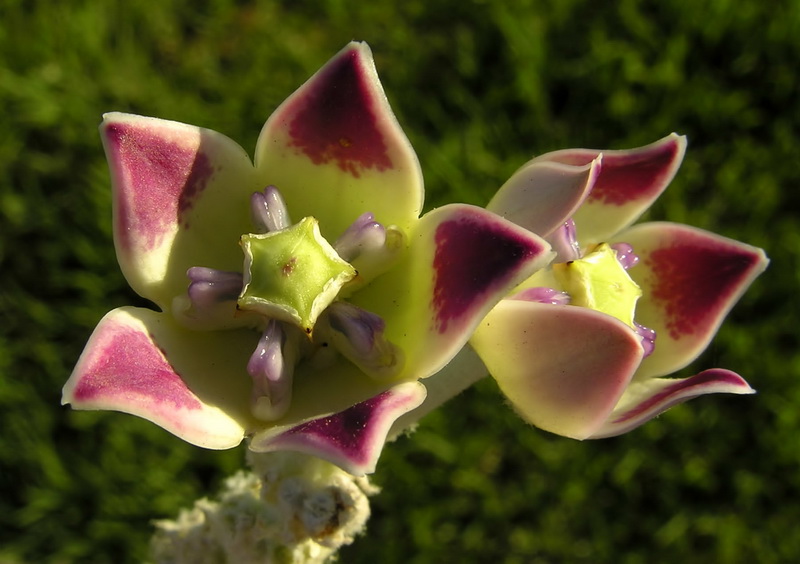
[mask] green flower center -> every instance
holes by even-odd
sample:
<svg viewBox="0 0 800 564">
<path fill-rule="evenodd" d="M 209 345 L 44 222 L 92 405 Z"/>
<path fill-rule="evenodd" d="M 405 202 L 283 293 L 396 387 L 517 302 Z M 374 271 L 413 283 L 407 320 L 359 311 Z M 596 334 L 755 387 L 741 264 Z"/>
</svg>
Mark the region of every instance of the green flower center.
<svg viewBox="0 0 800 564">
<path fill-rule="evenodd" d="M 243 288 L 237 302 L 240 309 L 254 311 L 267 317 L 293 323 L 310 335 L 318 317 L 336 298 L 343 286 L 356 277 L 357 273 L 353 266 L 341 258 L 334 248 L 321 235 L 317 219 L 307 216 L 299 222 L 282 230 L 259 234 L 246 234 L 241 237 L 241 245 L 245 255 Z"/>
</svg>

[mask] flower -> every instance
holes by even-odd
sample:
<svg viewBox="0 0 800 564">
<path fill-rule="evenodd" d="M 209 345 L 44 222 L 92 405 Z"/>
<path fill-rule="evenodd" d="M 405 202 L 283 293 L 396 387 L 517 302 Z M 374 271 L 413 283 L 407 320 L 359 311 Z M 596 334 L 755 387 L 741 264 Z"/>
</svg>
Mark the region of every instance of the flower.
<svg viewBox="0 0 800 564">
<path fill-rule="evenodd" d="M 653 144 L 627 151 L 566 150 L 545 154 L 527 163 L 504 185 L 486 208 L 548 239 L 559 254 L 552 268 L 535 273 L 486 316 L 470 342 L 517 411 L 530 423 L 555 433 L 580 439 L 613 436 L 627 432 L 674 405 L 703 394 L 723 392 L 741 394 L 754 393 L 745 380 L 730 370 L 709 369 L 687 378 L 664 378 L 694 361 L 707 346 L 729 310 L 768 263 L 763 250 L 695 228 L 663 221 L 630 226 L 668 186 L 682 161 L 686 143 L 685 138 L 673 134 Z"/>
<path fill-rule="evenodd" d="M 110 167 L 114 196 L 114 241 L 121 269 L 132 289 L 161 310 L 126 306 L 109 312 L 97 326 L 64 388 L 62 401 L 80 409 L 110 409 L 138 415 L 199 446 L 217 449 L 234 447 L 246 436 L 253 451 L 295 450 L 320 456 L 355 474 L 371 473 L 393 421 L 423 403 L 427 388 L 419 381 L 439 372 L 461 351 L 480 320 L 511 290 L 553 259 L 549 244 L 530 231 L 481 208 L 453 203 L 419 217 L 424 194 L 418 161 L 389 107 L 367 46 L 352 42 L 284 102 L 267 121 L 258 139 L 254 164 L 236 143 L 219 133 L 185 124 L 119 113 L 106 114 L 100 130 Z"/>
</svg>

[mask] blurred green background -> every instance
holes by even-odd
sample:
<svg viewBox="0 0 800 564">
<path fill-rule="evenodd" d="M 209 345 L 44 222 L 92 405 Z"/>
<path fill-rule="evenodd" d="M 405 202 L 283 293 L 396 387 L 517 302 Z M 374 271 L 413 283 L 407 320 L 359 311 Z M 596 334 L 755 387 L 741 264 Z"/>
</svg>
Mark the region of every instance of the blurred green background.
<svg viewBox="0 0 800 564">
<path fill-rule="evenodd" d="M 215 492 L 223 478 L 242 466 L 243 451 L 207 452 L 189 446 L 151 424 L 123 414 L 75 412 L 59 406 L 60 390 L 94 325 L 109 308 L 142 301 L 130 292 L 116 264 L 111 236 L 109 178 L 96 128 L 104 111 L 121 110 L 202 125 L 225 133 L 251 152 L 263 121 L 287 95 L 352 38 L 370 42 L 388 97 L 420 157 L 428 189 L 427 208 L 454 200 L 482 204 L 518 166 L 535 154 L 566 147 L 625 148 L 649 143 L 674 130 L 689 136 L 689 151 L 677 179 L 647 217 L 694 224 L 765 248 L 774 262 L 741 302 L 695 369 L 721 365 L 738 370 L 760 391 L 755 397 L 707 397 L 679 407 L 625 437 L 581 444 L 527 427 L 507 408 L 492 381 L 486 380 L 425 420 L 416 434 L 387 448 L 374 479 L 384 490 L 374 501 L 368 534 L 340 555 L 344 563 L 532 562 L 791 562 L 800 561 L 800 394 L 797 317 L 800 104 L 796 70 L 800 57 L 800 3 L 720 0 L 525 1 L 409 0 L 398 2 L 191 0 L 44 1 L 2 0 L 0 4 L 0 474 L 0 562 L 139 562 L 145 558 L 151 519 L 169 517 L 198 497 Z"/>
</svg>

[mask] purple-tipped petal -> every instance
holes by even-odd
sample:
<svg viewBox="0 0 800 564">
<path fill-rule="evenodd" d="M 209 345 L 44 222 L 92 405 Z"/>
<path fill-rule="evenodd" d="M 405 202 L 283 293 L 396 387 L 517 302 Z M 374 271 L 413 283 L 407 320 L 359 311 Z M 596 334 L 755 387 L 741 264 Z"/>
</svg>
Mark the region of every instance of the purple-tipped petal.
<svg viewBox="0 0 800 564">
<path fill-rule="evenodd" d="M 416 220 L 422 207 L 423 195 L 421 171 L 415 154 L 392 112 L 380 83 L 369 48 L 363 43 L 350 43 L 281 105 L 268 120 L 259 138 L 255 160 L 263 182 L 280 188 L 293 215 L 297 217 L 314 216 L 319 219 L 325 236 L 333 240 L 346 229 L 365 210 L 371 211 L 384 226 L 394 224 L 407 231 Z"/>
<path fill-rule="evenodd" d="M 405 379 L 428 377 L 442 368 L 464 345 L 483 316 L 513 288 L 551 260 L 553 254 L 543 240 L 530 232 L 481 208 L 460 204 L 453 204 L 431 211 L 421 219 L 406 256 L 392 271 L 392 275 L 379 277 L 352 297 L 354 304 L 380 316 L 386 323 L 385 338 L 403 351 L 406 361 L 404 369 L 398 377 Z"/>
<path fill-rule="evenodd" d="M 579 240 L 581 244 L 603 242 L 622 229 L 630 225 L 648 208 L 670 183 L 681 164 L 685 152 L 686 138 L 674 133 L 652 144 L 631 150 L 612 150 L 570 149 L 548 153 L 537 158 L 532 162 L 554 162 L 575 166 L 586 165 L 602 154 L 602 165 L 600 173 L 589 196 L 574 216 L 578 229 Z"/>
<path fill-rule="evenodd" d="M 234 359 L 246 358 L 246 347 L 253 344 L 251 339 L 243 339 L 243 334 L 235 331 L 209 338 L 209 334 L 184 331 L 162 314 L 139 308 L 121 308 L 108 313 L 96 328 L 63 391 L 62 403 L 70 403 L 75 409 L 114 410 L 133 414 L 149 420 L 192 444 L 213 449 L 229 448 L 239 444 L 251 419 L 241 408 L 247 405 L 247 382 L 243 367 L 232 366 Z"/>
<path fill-rule="evenodd" d="M 522 167 L 504 184 L 488 204 L 487 209 L 545 238 L 570 218 L 589 195 L 601 171 L 601 157 L 597 156 L 576 166 L 543 160 L 533 160 Z"/>
<path fill-rule="evenodd" d="M 603 438 L 623 434 L 645 423 L 675 405 L 702 395 L 714 393 L 751 394 L 756 392 L 737 373 L 723 369 L 709 369 L 689 378 L 679 379 L 656 378 L 632 383 L 609 419 L 591 438 Z"/>
<path fill-rule="evenodd" d="M 262 192 L 254 192 L 251 197 L 251 219 L 255 228 L 255 233 L 265 233 L 273 231 L 278 231 L 290 227 L 292 223 L 286 205 L 278 189 L 274 186 L 267 186 Z"/>
<path fill-rule="evenodd" d="M 525 420 L 542 429 L 573 438 L 584 439 L 596 432 L 607 419 L 628 385 L 641 360 L 643 352 L 638 335 L 626 325 L 613 317 L 582 307 L 560 306 L 517 300 L 504 300 L 493 309 L 480 324 L 470 342 L 515 409 Z"/>
<path fill-rule="evenodd" d="M 235 142 L 216 132 L 175 122 L 118 113 L 105 114 L 100 130 L 109 163 L 114 194 L 114 235 L 118 259 L 125 277 L 136 292 L 167 311 L 174 296 L 184 293 L 186 286 L 184 275 L 188 268 L 199 264 L 228 271 L 240 268 L 241 254 L 237 247 L 238 236 L 249 230 L 247 203 L 250 193 L 256 189 L 254 170 L 247 155 Z"/>
<path fill-rule="evenodd" d="M 378 458 L 394 421 L 407 412 L 419 406 L 426 397 L 425 387 L 417 382 L 407 382 L 394 387 L 333 415 L 303 422 L 289 429 L 266 432 L 254 438 L 249 445 L 251 449 L 258 452 L 267 452 L 281 450 L 291 450 L 308 454 L 328 460 L 354 475 L 362 475 L 374 472 Z"/>
<path fill-rule="evenodd" d="M 766 268 L 768 261 L 762 250 L 700 229 L 669 223 L 646 223 L 632 227 L 618 237 L 634 246 L 641 261 L 628 272 L 642 289 L 643 295 L 637 304 L 636 321 L 654 330 L 659 338 L 653 354 L 646 358 L 636 379 L 670 374 L 691 362 L 705 349 L 730 309 L 756 277 Z"/>
</svg>

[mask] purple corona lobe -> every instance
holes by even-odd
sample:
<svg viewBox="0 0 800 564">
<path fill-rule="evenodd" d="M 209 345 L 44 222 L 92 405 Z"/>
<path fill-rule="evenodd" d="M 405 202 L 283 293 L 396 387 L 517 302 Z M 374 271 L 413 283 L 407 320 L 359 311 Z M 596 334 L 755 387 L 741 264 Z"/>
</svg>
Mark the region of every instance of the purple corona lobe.
<svg viewBox="0 0 800 564">
<path fill-rule="evenodd" d="M 377 113 L 374 101 L 370 94 L 369 77 L 357 50 L 350 50 L 329 65 L 316 78 L 315 87 L 295 101 L 290 113 L 294 114 L 289 130 L 291 145 L 309 157 L 314 164 L 325 164 L 332 161 L 343 171 L 358 178 L 363 170 L 374 169 L 381 171 L 392 168 L 392 163 L 387 153 L 387 146 L 377 125 Z"/>
<path fill-rule="evenodd" d="M 441 334 L 446 331 L 450 322 L 456 322 L 468 314 L 475 305 L 482 303 L 483 296 L 497 285 L 502 284 L 511 276 L 522 261 L 541 250 L 504 226 L 491 223 L 481 216 L 465 214 L 457 219 L 443 222 L 436 230 L 434 264 L 435 275 L 433 301 L 437 329 Z"/>
<path fill-rule="evenodd" d="M 180 222 L 206 184 L 213 171 L 208 158 L 190 147 L 166 140 L 146 127 L 117 123 L 108 126 L 105 130 L 112 166 L 112 173 L 124 180 L 123 185 L 130 188 L 117 193 L 117 211 L 116 234 L 127 246 L 130 232 L 147 235 L 146 245 L 151 248 L 158 245 L 164 232 L 174 224 L 174 217 Z"/>
<path fill-rule="evenodd" d="M 74 398 L 82 402 L 103 401 L 107 399 L 136 397 L 149 403 L 168 404 L 173 408 L 192 409 L 201 409 L 201 405 L 188 389 L 180 377 L 166 359 L 163 352 L 156 346 L 149 335 L 131 328 L 120 328 L 112 333 L 111 337 L 105 342 L 99 344 L 85 370 L 85 374 L 74 391 Z"/>
<path fill-rule="evenodd" d="M 652 286 L 651 299 L 662 308 L 667 320 L 666 326 L 673 339 L 695 334 L 702 334 L 708 330 L 707 324 L 718 318 L 718 313 L 730 303 L 734 293 L 738 291 L 742 281 L 759 262 L 759 255 L 732 245 L 694 235 L 685 234 L 672 245 L 655 250 L 645 259 L 652 272 L 651 282 Z"/>
</svg>

